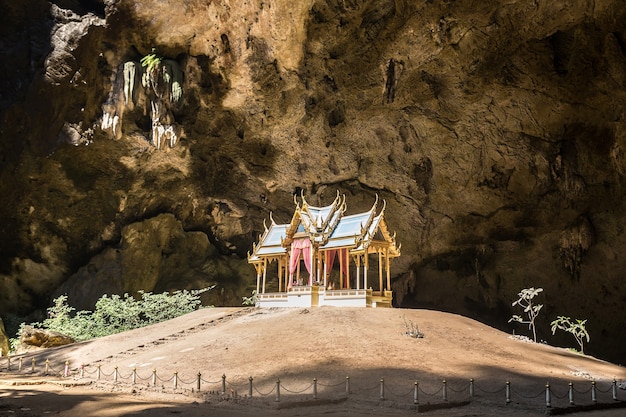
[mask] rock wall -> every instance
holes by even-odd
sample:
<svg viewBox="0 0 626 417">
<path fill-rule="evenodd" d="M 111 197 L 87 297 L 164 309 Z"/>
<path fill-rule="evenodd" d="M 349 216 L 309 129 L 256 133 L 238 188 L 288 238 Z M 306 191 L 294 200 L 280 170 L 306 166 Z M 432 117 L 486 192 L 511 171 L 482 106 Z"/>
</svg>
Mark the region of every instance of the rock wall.
<svg viewBox="0 0 626 417">
<path fill-rule="evenodd" d="M 544 287 L 539 337 L 552 343 L 572 345 L 572 340 L 551 337 L 548 324 L 557 314 L 586 319 L 592 339 L 588 352 L 617 360 L 624 321 L 618 317 L 626 295 L 619 279 L 626 273 L 624 222 L 625 128 L 623 115 L 626 98 L 625 12 L 619 1 L 547 2 L 354 0 L 266 1 L 259 0 L 162 2 L 157 0 L 15 1 L 7 9 L 1 65 L 3 92 L 1 98 L 0 187 L 5 203 L 0 208 L 0 314 L 25 314 L 45 307 L 54 294 L 69 293 L 71 303 L 87 306 L 103 292 L 144 290 L 155 291 L 219 284 L 208 303 L 236 305 L 253 289 L 254 271 L 244 260 L 270 211 L 279 222 L 290 219 L 294 193 L 304 192 L 311 203 L 328 204 L 338 191 L 346 193 L 349 211 L 366 210 L 377 194 L 387 201 L 387 221 L 402 243 L 403 256 L 392 265 L 397 306 L 434 308 L 466 314 L 510 331 L 511 304 L 522 287 Z M 176 147 L 157 150 L 150 144 L 150 107 L 145 101 L 130 109 L 120 104 L 124 63 L 145 57 L 154 48 L 165 58 L 176 61 L 184 74 L 182 103 L 170 114 L 183 131 Z M 119 136 L 102 129 L 102 117 L 111 107 L 121 111 Z"/>
</svg>

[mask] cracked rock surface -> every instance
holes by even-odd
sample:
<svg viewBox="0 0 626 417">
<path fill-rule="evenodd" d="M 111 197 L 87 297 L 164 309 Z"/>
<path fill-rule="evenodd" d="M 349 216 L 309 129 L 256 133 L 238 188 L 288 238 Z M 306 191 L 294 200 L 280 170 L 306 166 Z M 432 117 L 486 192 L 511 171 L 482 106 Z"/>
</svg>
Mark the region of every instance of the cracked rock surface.
<svg viewBox="0 0 626 417">
<path fill-rule="evenodd" d="M 327 205 L 340 190 L 351 213 L 369 209 L 377 194 L 387 202 L 386 219 L 402 244 L 402 257 L 391 265 L 396 306 L 433 308 L 465 314 L 511 332 L 512 302 L 521 288 L 544 287 L 544 309 L 538 325 L 540 337 L 555 344 L 572 344 L 566 336 L 552 338 L 548 323 L 559 315 L 588 319 L 590 353 L 617 360 L 623 340 L 621 310 L 626 295 L 621 279 L 626 271 L 624 221 L 626 126 L 622 118 L 626 102 L 626 13 L 619 1 L 550 2 L 353 0 L 160 2 L 156 0 L 16 1 L 7 4 L 0 46 L 0 195 L 0 314 L 24 315 L 45 308 L 53 296 L 66 292 L 76 308 L 89 308 L 100 294 L 116 291 L 161 291 L 218 284 L 204 302 L 217 305 L 238 305 L 254 286 L 254 270 L 245 259 L 271 211 L 278 223 L 290 220 L 294 193 L 304 192 L 311 204 Z M 124 113 L 119 139 L 101 130 L 103 107 L 120 87 L 120 67 L 129 60 L 138 61 L 154 48 L 165 58 L 175 60 L 184 74 L 182 103 L 171 114 L 184 133 L 175 147 L 157 150 L 149 143 L 150 109 L 140 104 Z"/>
</svg>

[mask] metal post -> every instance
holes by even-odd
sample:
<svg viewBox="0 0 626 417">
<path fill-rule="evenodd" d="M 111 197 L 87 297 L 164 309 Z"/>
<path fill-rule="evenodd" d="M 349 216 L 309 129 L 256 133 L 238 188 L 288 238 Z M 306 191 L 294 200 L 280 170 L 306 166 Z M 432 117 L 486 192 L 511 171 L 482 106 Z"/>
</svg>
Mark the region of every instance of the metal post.
<svg viewBox="0 0 626 417">
<path fill-rule="evenodd" d="M 506 396 L 506 402 L 508 405 L 511 401 L 510 396 L 510 381 L 506 381 L 506 390 L 505 388 Z"/>
<path fill-rule="evenodd" d="M 119 367 L 115 366 L 114 371 L 114 383 L 117 383 L 118 381 L 118 368 Z"/>
<path fill-rule="evenodd" d="M 64 373 L 64 377 L 66 377 L 66 379 L 69 375 L 69 361 L 67 361 L 65 362 Z"/>
<path fill-rule="evenodd" d="M 23 359 L 21 356 L 19 359 L 18 371 L 22 371 Z"/>
<path fill-rule="evenodd" d="M 550 386 L 548 382 L 545 387 L 546 389 L 546 407 L 549 408 L 551 407 L 551 397 Z"/>
<path fill-rule="evenodd" d="M 573 383 L 571 382 L 569 382 L 568 387 L 568 393 L 569 403 L 570 405 L 574 405 L 574 400 Z"/>
<path fill-rule="evenodd" d="M 32 358 L 31 363 L 31 372 L 33 372 L 34 374 L 35 370 L 35 358 Z"/>
<path fill-rule="evenodd" d="M 221 394 L 224 395 L 225 395 L 226 391 L 226 376 L 227 375 L 223 374 L 222 379 L 222 385 Z"/>
<path fill-rule="evenodd" d="M 350 377 L 348 376 L 346 376 L 346 384 L 345 388 L 346 390 L 346 394 L 349 395 L 350 393 Z"/>
<path fill-rule="evenodd" d="M 137 378 L 136 368 L 133 368 L 132 377 L 132 385 L 135 385 L 136 383 L 136 376 Z"/>
<path fill-rule="evenodd" d="M 313 398 L 316 399 L 317 399 L 317 380 L 315 377 L 313 380 Z"/>
<path fill-rule="evenodd" d="M 251 397 L 253 396 L 253 379 L 250 375 L 249 380 L 249 388 L 248 392 L 250 398 Z"/>
<path fill-rule="evenodd" d="M 470 379 L 469 388 L 469 394 L 470 398 L 473 398 L 474 396 L 474 379 L 472 378 Z"/>
<path fill-rule="evenodd" d="M 81 364 L 80 377 L 81 379 L 85 377 L 84 376 L 85 364 L 83 364 L 85 363 Z"/>
<path fill-rule="evenodd" d="M 178 373 L 176 370 L 174 373 L 173 381 L 174 379 L 173 385 L 174 389 L 177 389 L 178 381 Z"/>
<path fill-rule="evenodd" d="M 157 375 L 157 371 L 155 367 L 153 370 L 152 381 L 153 388 L 154 387 L 156 387 Z"/>
<path fill-rule="evenodd" d="M 380 378 L 380 400 L 385 400 L 384 389 L 384 379 L 382 378 Z"/>
<path fill-rule="evenodd" d="M 275 401 L 278 402 L 280 401 L 280 380 L 278 379 L 276 383 L 276 397 Z"/>
<path fill-rule="evenodd" d="M 612 398 L 615 402 L 616 401 L 618 400 L 617 395 L 617 383 L 615 379 L 612 382 Z"/>
<path fill-rule="evenodd" d="M 443 383 L 442 390 L 443 401 L 447 401 L 447 383 L 445 379 L 441 382 Z"/>
<path fill-rule="evenodd" d="M 418 392 L 419 386 L 418 381 L 415 381 L 414 384 L 414 388 L 413 403 L 415 404 L 419 404 L 418 396 Z"/>
<path fill-rule="evenodd" d="M 100 380 L 101 374 L 101 365 L 98 365 L 97 370 L 97 380 Z"/>
<path fill-rule="evenodd" d="M 45 364 L 45 375 L 48 375 L 49 373 L 49 361 L 50 360 L 46 359 Z"/>
<path fill-rule="evenodd" d="M 591 399 L 594 404 L 598 403 L 597 402 L 596 391 L 596 383 L 597 382 L 593 381 L 590 383 L 592 384 L 591 391 Z"/>
<path fill-rule="evenodd" d="M 196 386 L 198 393 L 201 389 L 201 374 L 202 373 L 198 372 L 197 377 L 197 386 Z"/>
</svg>

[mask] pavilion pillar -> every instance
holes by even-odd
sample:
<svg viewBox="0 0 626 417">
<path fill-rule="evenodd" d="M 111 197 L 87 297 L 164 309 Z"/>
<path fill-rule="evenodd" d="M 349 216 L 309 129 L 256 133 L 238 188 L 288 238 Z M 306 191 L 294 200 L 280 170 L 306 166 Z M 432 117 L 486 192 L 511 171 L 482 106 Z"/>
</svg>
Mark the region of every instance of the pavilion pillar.
<svg viewBox="0 0 626 417">
<path fill-rule="evenodd" d="M 383 268 L 382 257 L 382 253 L 379 248 L 378 250 L 378 254 L 379 274 L 379 287 L 381 295 L 383 294 Z"/>
<path fill-rule="evenodd" d="M 359 290 L 360 288 L 360 263 L 361 255 L 357 255 L 356 260 L 356 289 Z"/>
<path fill-rule="evenodd" d="M 391 290 L 390 279 L 390 267 L 389 250 L 387 247 L 385 250 L 385 260 L 386 274 L 387 286 L 387 290 L 389 291 Z"/>
<path fill-rule="evenodd" d="M 349 274 L 350 269 L 349 267 L 350 261 L 349 254 L 349 250 L 347 247 L 345 250 L 345 255 L 346 275 L 346 279 L 345 288 L 350 289 L 350 272 Z"/>
<path fill-rule="evenodd" d="M 311 242 L 310 247 L 310 258 L 311 266 L 310 264 L 311 271 L 309 271 L 309 276 L 308 285 L 312 287 L 313 281 L 313 277 L 317 268 L 316 267 L 316 263 L 317 265 L 313 242 Z"/>
<path fill-rule="evenodd" d="M 323 253 L 323 281 L 324 289 L 328 288 L 327 287 L 327 256 L 328 258 L 327 252 L 321 252 L 322 255 Z"/>
<path fill-rule="evenodd" d="M 289 290 L 293 284 L 293 276 L 291 270 L 291 260 L 293 256 L 293 247 L 290 247 L 286 261 L 286 266 L 288 270 L 287 272 L 286 270 L 286 274 L 288 277 L 288 281 L 287 290 Z"/>
<path fill-rule="evenodd" d="M 363 256 L 363 289 L 367 289 L 367 268 L 368 264 L 367 257 L 367 250 L 366 250 L 364 255 Z"/>
<path fill-rule="evenodd" d="M 260 282 L 261 272 L 260 268 L 261 268 L 258 264 L 256 269 L 257 271 L 256 290 L 256 294 L 259 294 L 260 286 Z"/>
<path fill-rule="evenodd" d="M 320 282 L 321 266 L 321 252 L 318 250 L 315 255 L 315 265 L 316 277 L 315 281 L 318 282 Z"/>
<path fill-rule="evenodd" d="M 344 257 L 342 256 L 342 252 L 340 252 L 344 249 L 339 249 L 338 253 L 338 257 L 340 261 L 340 276 L 339 289 L 343 289 L 344 283 Z"/>
<path fill-rule="evenodd" d="M 266 278 L 267 264 L 267 260 L 268 259 L 264 258 L 263 263 L 263 278 L 262 289 L 262 293 L 265 293 L 266 283 Z"/>
<path fill-rule="evenodd" d="M 282 274 L 281 276 L 282 270 L 282 259 L 280 258 L 279 257 L 277 261 L 278 267 L 278 272 L 277 270 L 278 280 L 278 292 L 282 292 Z"/>
</svg>

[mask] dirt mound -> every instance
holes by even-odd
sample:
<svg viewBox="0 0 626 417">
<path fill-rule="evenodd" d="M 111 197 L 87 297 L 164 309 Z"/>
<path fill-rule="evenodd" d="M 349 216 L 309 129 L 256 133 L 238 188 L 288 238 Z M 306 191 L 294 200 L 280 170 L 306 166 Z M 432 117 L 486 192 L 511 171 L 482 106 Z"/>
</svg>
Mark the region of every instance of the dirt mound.
<svg viewBox="0 0 626 417">
<path fill-rule="evenodd" d="M 295 404 L 310 401 L 312 416 L 321 405 L 335 411 L 384 406 L 391 413 L 414 407 L 414 390 L 418 381 L 419 405 L 448 403 L 460 405 L 469 398 L 469 387 L 472 380 L 475 399 L 467 406 L 433 412 L 456 416 L 454 409 L 488 409 L 505 406 L 498 414 L 545 413 L 545 382 L 552 387 L 554 406 L 568 406 L 567 393 L 569 382 L 573 382 L 579 403 L 590 402 L 591 380 L 596 381 L 598 402 L 613 402 L 610 392 L 614 378 L 619 382 L 626 378 L 626 371 L 622 367 L 563 349 L 529 342 L 458 315 L 426 310 L 380 309 L 345 309 L 325 307 L 313 309 L 258 309 L 222 308 L 204 309 L 167 322 L 83 343 L 53 349 L 23 358 L 23 363 L 30 365 L 33 357 L 39 365 L 47 359 L 51 368 L 58 372 L 67 360 L 74 375 L 78 375 L 83 364 L 85 379 L 95 380 L 100 371 L 99 388 L 115 393 L 114 398 L 130 394 L 162 401 L 196 401 L 201 409 L 207 400 L 219 408 L 225 398 L 233 400 L 228 407 L 230 412 L 246 411 L 246 407 L 265 407 L 269 411 L 289 415 L 287 403 Z M 416 326 L 423 335 L 422 339 L 411 337 L 406 333 Z M 506 406 L 506 381 L 509 385 L 512 406 Z M 280 403 L 275 401 L 278 379 L 282 396 Z M 196 393 L 199 372 L 202 387 L 201 394 Z M 253 377 L 253 399 L 247 395 Z M 156 369 L 157 387 L 151 387 Z M 313 398 L 314 377 L 318 398 Z M 9 380 L 9 375 L 2 372 L 0 378 Z M 119 384 L 112 384 L 116 374 Z M 220 394 L 225 385 L 227 395 Z"/>
</svg>

